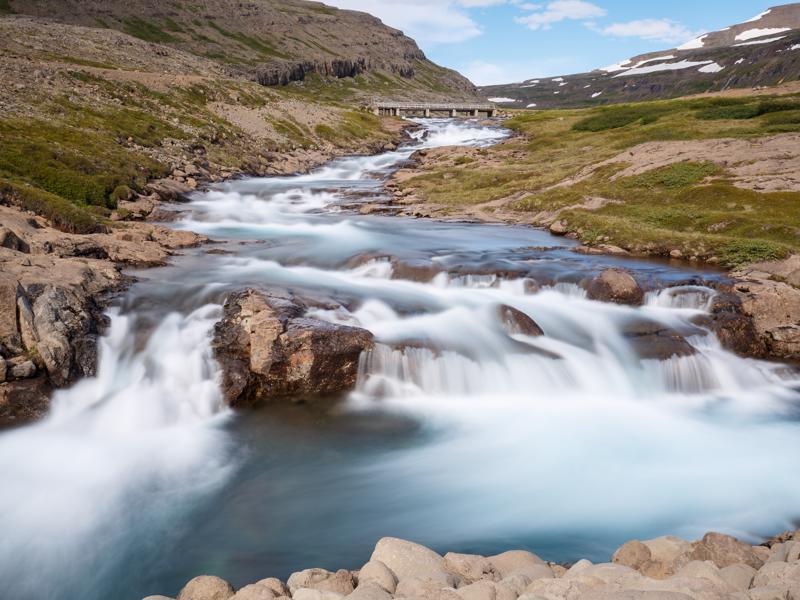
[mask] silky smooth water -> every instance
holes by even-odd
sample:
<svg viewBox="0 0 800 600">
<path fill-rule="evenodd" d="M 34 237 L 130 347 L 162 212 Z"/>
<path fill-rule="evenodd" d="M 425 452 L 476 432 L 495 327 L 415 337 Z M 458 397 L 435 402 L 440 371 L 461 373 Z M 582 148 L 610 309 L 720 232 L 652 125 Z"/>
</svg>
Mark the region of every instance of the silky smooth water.
<svg viewBox="0 0 800 600">
<path fill-rule="evenodd" d="M 135 273 L 140 279 L 110 312 L 112 327 L 102 342 L 99 374 L 55 395 L 52 414 L 41 423 L 0 434 L 0 577 L 3 599 L 136 599 L 154 593 L 173 595 L 195 574 L 216 574 L 238 585 L 312 566 L 359 568 L 380 536 L 396 534 L 440 549 L 486 553 L 526 547 L 551 560 L 606 559 L 621 541 L 669 533 L 693 538 L 712 528 L 752 538 L 791 527 L 800 507 L 800 482 L 792 475 L 800 455 L 799 376 L 788 366 L 735 357 L 698 323 L 715 292 L 704 284 L 723 276 L 665 262 L 582 255 L 571 251 L 575 243 L 532 228 L 359 215 L 345 209 L 360 197 L 381 197 L 381 178 L 420 148 L 457 144 L 490 145 L 506 132 L 471 122 L 430 120 L 407 148 L 377 156 L 341 159 L 304 176 L 236 180 L 197 194 L 174 226 L 202 232 L 219 241 L 213 251 L 194 249 L 167 267 Z M 343 398 L 235 413 L 223 407 L 209 339 L 227 293 L 247 285 L 295 293 L 314 300 L 309 317 L 365 327 L 375 335 L 377 348 L 361 357 L 357 389 Z M 609 266 L 625 266 L 650 288 L 642 308 L 589 301 L 580 283 Z M 696 353 L 680 358 L 642 361 L 624 332 L 646 320 L 684 333 Z M 498 314 L 504 304 L 533 317 L 546 334 L 535 338 L 509 330 Z"/>
</svg>

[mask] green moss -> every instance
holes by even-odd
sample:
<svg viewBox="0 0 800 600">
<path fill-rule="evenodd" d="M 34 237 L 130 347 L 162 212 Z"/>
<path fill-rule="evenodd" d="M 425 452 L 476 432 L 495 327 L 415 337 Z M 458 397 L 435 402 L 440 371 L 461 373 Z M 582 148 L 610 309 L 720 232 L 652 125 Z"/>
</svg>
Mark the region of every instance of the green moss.
<svg viewBox="0 0 800 600">
<path fill-rule="evenodd" d="M 123 31 L 128 34 L 146 41 L 158 43 L 173 43 L 179 41 L 177 38 L 158 27 L 157 25 L 135 16 L 124 18 L 123 25 Z"/>
<path fill-rule="evenodd" d="M 289 56 L 278 51 L 266 42 L 242 33 L 229 31 L 218 25 L 213 20 L 209 20 L 208 25 L 223 36 L 236 41 L 241 45 L 257 52 L 265 57 L 272 58 L 290 58 Z"/>
<path fill-rule="evenodd" d="M 575 123 L 572 128 L 577 131 L 583 131 L 596 132 L 619 128 L 638 122 L 645 125 L 656 121 L 671 110 L 666 104 L 652 104 L 626 105 L 619 105 L 611 107 L 605 107 L 595 110 L 595 113 Z"/>
<path fill-rule="evenodd" d="M 713 163 L 709 162 L 698 163 L 690 162 L 679 162 L 635 176 L 621 179 L 620 185 L 630 188 L 642 188 L 646 190 L 652 190 L 658 188 L 682 188 L 699 183 L 710 176 L 720 173 L 720 169 Z"/>
<path fill-rule="evenodd" d="M 790 253 L 790 249 L 783 245 L 768 241 L 762 240 L 736 240 L 724 245 L 720 250 L 720 257 L 725 265 L 731 267 L 735 267 L 750 263 L 777 260 L 784 258 Z"/>
<path fill-rule="evenodd" d="M 129 186 L 122 184 L 115 187 L 110 196 L 110 200 L 113 202 L 114 206 L 117 206 L 119 202 L 128 200 L 132 197 L 133 193 Z"/>
<path fill-rule="evenodd" d="M 102 231 L 104 228 L 90 212 L 60 197 L 24 183 L 16 182 L 0 177 L 0 197 L 4 198 L 26 210 L 33 212 L 49 220 L 53 227 L 65 232 L 82 234 Z"/>
</svg>

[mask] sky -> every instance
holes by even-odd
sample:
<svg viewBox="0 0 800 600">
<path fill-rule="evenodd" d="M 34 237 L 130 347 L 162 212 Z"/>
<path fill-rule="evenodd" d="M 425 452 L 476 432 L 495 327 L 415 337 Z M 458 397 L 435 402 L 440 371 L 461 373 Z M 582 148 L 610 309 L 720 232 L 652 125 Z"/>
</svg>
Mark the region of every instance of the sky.
<svg viewBox="0 0 800 600">
<path fill-rule="evenodd" d="M 642 53 L 672 48 L 704 33 L 742 22 L 781 2 L 774 0 L 670 0 L 666 1 L 594 0 L 324 0 L 329 5 L 369 12 L 414 38 L 429 58 L 437 63 L 457 70 L 479 85 L 516 82 L 531 78 L 562 75 L 583 72 L 609 65 Z"/>
</svg>

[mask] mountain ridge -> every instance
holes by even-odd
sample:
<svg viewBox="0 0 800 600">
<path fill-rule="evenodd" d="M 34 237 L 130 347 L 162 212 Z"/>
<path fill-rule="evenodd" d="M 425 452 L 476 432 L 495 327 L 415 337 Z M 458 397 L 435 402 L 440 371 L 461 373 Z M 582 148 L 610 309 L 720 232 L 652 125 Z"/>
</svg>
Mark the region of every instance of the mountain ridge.
<svg viewBox="0 0 800 600">
<path fill-rule="evenodd" d="M 480 87 L 481 93 L 505 107 L 522 108 L 575 108 L 614 103 L 672 98 L 700 93 L 724 91 L 729 89 L 773 86 L 800 79 L 800 2 L 770 8 L 748 21 L 705 34 L 676 48 L 642 54 L 616 64 L 584 73 L 526 80 L 522 82 Z"/>
<path fill-rule="evenodd" d="M 334 8 L 321 3 L 302 0 L 265 0 L 257 2 L 234 2 L 230 0 L 205 0 L 201 2 L 142 0 L 87 0 L 7 0 L 7 12 L 78 26 L 116 30 L 149 42 L 178 49 L 219 63 L 230 76 L 254 81 L 269 86 L 301 83 L 318 78 L 329 80 L 362 78 L 363 93 L 381 97 L 384 87 L 394 96 L 408 86 L 418 96 L 475 98 L 477 90 L 468 80 L 456 72 L 432 63 L 412 39 L 367 13 Z"/>
</svg>

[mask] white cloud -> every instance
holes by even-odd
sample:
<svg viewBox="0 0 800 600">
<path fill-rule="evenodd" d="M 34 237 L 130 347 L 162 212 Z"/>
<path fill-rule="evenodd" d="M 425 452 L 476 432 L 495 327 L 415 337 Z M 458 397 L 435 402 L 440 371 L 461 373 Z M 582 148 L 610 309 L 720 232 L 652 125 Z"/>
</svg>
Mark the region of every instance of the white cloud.
<svg viewBox="0 0 800 600">
<path fill-rule="evenodd" d="M 691 38 L 695 38 L 700 32 L 695 32 L 680 23 L 667 19 L 643 19 L 620 23 L 616 23 L 603 27 L 591 25 L 592 29 L 606 36 L 621 37 L 634 37 L 650 41 L 655 41 L 667 43 L 679 43 Z"/>
<path fill-rule="evenodd" d="M 539 60 L 528 60 L 524 59 L 499 61 L 497 63 L 479 60 L 456 66 L 457 70 L 470 79 L 476 85 L 483 86 L 521 82 L 538 83 L 539 79 L 530 79 L 534 77 L 542 79 L 566 72 L 573 72 L 575 68 L 574 58 L 566 56 L 556 56 Z"/>
<path fill-rule="evenodd" d="M 466 9 L 507 3 L 507 0 L 326 0 L 327 3 L 336 7 L 367 12 L 381 19 L 385 24 L 401 30 L 413 38 L 423 46 L 437 44 L 457 43 L 479 36 L 482 32 L 481 27 L 471 18 Z"/>
<path fill-rule="evenodd" d="M 520 7 L 534 11 L 527 15 L 519 17 L 515 17 L 515 21 L 533 30 L 548 29 L 554 24 L 566 20 L 587 20 L 605 16 L 608 11 L 592 3 L 582 0 L 555 0 L 543 5 L 524 5 Z"/>
</svg>

